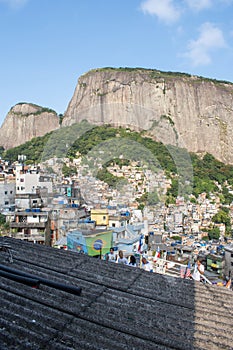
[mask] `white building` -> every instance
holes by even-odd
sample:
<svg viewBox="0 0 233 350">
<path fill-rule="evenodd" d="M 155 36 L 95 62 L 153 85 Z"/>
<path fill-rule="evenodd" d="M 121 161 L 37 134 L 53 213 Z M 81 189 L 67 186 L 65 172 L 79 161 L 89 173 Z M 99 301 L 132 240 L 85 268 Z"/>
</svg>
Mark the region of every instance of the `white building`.
<svg viewBox="0 0 233 350">
<path fill-rule="evenodd" d="M 9 207 L 15 203 L 15 183 L 13 182 L 0 181 L 0 209 L 4 209 L 8 207 Z"/>
<path fill-rule="evenodd" d="M 25 170 L 25 168 L 21 165 L 16 165 L 16 195 L 32 193 L 36 193 L 36 189 L 41 188 L 47 188 L 48 192 L 48 193 L 52 193 L 53 188 L 53 184 L 51 178 L 48 176 L 41 175 L 39 171 L 37 169 L 33 169 Z"/>
</svg>

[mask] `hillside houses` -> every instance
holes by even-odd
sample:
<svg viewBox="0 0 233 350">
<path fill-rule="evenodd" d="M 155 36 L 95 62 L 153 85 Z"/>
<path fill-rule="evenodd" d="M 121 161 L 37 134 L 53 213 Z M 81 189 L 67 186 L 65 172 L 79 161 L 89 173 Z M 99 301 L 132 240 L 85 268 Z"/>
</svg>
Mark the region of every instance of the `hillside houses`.
<svg viewBox="0 0 233 350">
<path fill-rule="evenodd" d="M 87 207 L 95 209 L 102 208 L 107 208 L 111 205 L 120 208 L 121 204 L 133 212 L 137 207 L 136 198 L 142 193 L 152 186 L 149 181 L 164 190 L 169 187 L 169 183 L 161 172 L 153 177 L 149 169 L 142 169 L 135 164 L 135 167 L 129 166 L 114 166 L 110 170 L 119 176 L 125 175 L 128 176 L 129 184 L 123 188 L 111 189 L 106 184 L 89 175 L 83 176 L 79 171 L 79 177 L 73 180 L 76 184 L 76 193 L 71 194 L 71 186 L 67 184 L 63 186 L 52 178 L 42 174 L 36 167 L 29 168 L 18 164 L 15 169 L 15 202 L 13 203 L 11 198 L 10 204 L 15 204 L 18 209 L 24 210 L 28 208 L 45 208 L 49 211 L 53 210 L 57 208 L 60 196 L 61 207 L 74 206 L 79 206 L 82 198 L 82 203 L 86 203 Z M 188 233 L 198 233 L 201 229 L 210 227 L 212 217 L 216 214 L 219 208 L 219 203 L 218 198 L 207 199 L 203 194 L 197 203 L 184 202 L 183 198 L 177 198 L 176 204 L 167 206 L 162 201 L 157 205 L 151 206 L 149 210 L 151 217 L 151 222 L 154 223 L 154 229 L 162 231 L 173 232 L 173 234 Z M 224 227 L 220 226 L 222 234 L 224 236 Z M 142 214 L 148 218 L 148 212 Z M 14 191 L 10 189 L 11 194 L 13 197 Z M 4 192 L 8 192 L 6 186 Z M 58 226 L 64 226 L 62 223 Z"/>
<path fill-rule="evenodd" d="M 67 234 L 73 232 L 82 232 L 87 229 L 95 231 L 99 229 L 112 230 L 114 248 L 123 250 L 128 255 L 137 251 L 140 237 L 143 233 L 145 243 L 150 235 L 155 240 L 153 244 L 145 245 L 144 250 L 151 249 L 150 254 L 152 255 L 157 243 L 157 237 L 161 237 L 161 243 L 166 244 L 172 254 L 181 253 L 184 249 L 169 248 L 173 238 L 179 236 L 179 241 L 197 254 L 199 250 L 204 251 L 204 248 L 193 246 L 196 240 L 202 240 L 208 234 L 204 231 L 213 226 L 212 217 L 219 211 L 220 203 L 218 196 L 207 197 L 204 193 L 196 200 L 185 201 L 182 196 L 177 197 L 176 203 L 167 205 L 163 201 L 163 195 L 169 187 L 170 183 L 161 171 L 154 175 L 150 169 L 140 167 L 136 161 L 134 165 L 114 165 L 107 168 L 116 176 L 126 178 L 128 184 L 111 188 L 105 183 L 97 179 L 92 175 L 87 166 L 83 169 L 79 169 L 78 174 L 70 178 L 62 178 L 47 174 L 42 168 L 17 164 L 7 173 L 7 166 L 2 167 L 4 176 L 10 176 L 15 189 L 15 201 L 10 203 L 12 208 L 16 207 L 16 211 L 7 214 L 4 205 L 0 208 L 9 221 L 10 230 L 9 235 L 25 240 L 63 248 L 67 246 Z M 143 211 L 138 208 L 137 198 L 155 187 L 161 195 L 159 203 L 144 207 Z M 222 241 L 225 234 L 225 227 L 223 223 L 215 224 L 220 230 Z M 230 206 L 230 213 L 233 218 L 233 210 Z"/>
<path fill-rule="evenodd" d="M 16 164 L 13 173 L 13 177 L 12 186 L 14 186 L 14 204 L 15 210 L 8 213 L 7 208 L 11 208 L 12 204 L 7 206 L 5 205 L 0 208 L 9 222 L 10 230 L 10 235 L 25 240 L 49 245 L 53 245 L 63 234 L 65 229 L 71 227 L 71 223 L 74 222 L 77 224 L 79 218 L 87 215 L 85 211 L 78 211 L 81 200 L 79 188 L 73 183 L 68 186 L 64 185 L 61 191 L 61 184 L 57 186 L 52 177 L 41 171 L 39 167 L 31 166 L 26 166 L 23 164 Z M 8 188 L 5 180 L 0 189 L 4 188 L 4 191 L 7 192 Z M 7 167 L 3 170 L 7 173 Z M 67 188 L 71 190 L 67 194 Z"/>
</svg>

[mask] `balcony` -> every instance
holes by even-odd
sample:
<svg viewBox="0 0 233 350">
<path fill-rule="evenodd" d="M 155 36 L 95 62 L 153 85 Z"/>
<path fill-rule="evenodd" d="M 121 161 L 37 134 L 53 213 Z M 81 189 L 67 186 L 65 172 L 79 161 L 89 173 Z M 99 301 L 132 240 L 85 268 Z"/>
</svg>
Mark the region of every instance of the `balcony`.
<svg viewBox="0 0 233 350">
<path fill-rule="evenodd" d="M 10 225 L 11 228 L 45 228 L 47 223 L 48 222 L 31 223 L 25 222 L 21 222 L 15 223 L 17 222 L 11 222 Z"/>
<path fill-rule="evenodd" d="M 27 240 L 25 241 L 34 242 L 34 241 L 41 242 L 45 242 L 45 235 L 44 233 L 38 234 L 40 233 L 36 234 L 25 234 L 21 232 L 16 232 L 18 233 L 12 233 L 11 236 L 12 237 L 16 239 Z"/>
</svg>

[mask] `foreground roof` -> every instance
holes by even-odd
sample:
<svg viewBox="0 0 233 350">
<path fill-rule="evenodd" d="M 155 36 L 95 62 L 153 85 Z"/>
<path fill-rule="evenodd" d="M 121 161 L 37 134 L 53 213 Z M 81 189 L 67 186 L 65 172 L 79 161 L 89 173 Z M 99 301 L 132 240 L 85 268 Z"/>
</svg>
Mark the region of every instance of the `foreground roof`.
<svg viewBox="0 0 233 350">
<path fill-rule="evenodd" d="M 34 349 L 62 350 L 79 349 L 144 349 L 184 349 L 232 349 L 233 303 L 233 292 L 225 288 L 207 285 L 192 281 L 147 272 L 140 269 L 107 262 L 70 251 L 66 251 L 0 236 L 0 296 L 1 300 L 0 317 L 0 349 Z M 16 273 L 23 272 L 34 276 L 25 278 L 25 282 L 12 280 L 8 267 Z"/>
</svg>

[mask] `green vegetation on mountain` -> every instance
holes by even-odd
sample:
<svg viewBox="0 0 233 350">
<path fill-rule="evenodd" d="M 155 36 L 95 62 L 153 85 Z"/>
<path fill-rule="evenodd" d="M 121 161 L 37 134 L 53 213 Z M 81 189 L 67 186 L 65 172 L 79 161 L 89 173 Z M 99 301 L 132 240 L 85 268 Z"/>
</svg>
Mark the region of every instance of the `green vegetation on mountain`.
<svg viewBox="0 0 233 350">
<path fill-rule="evenodd" d="M 137 202 L 144 206 L 147 205 L 149 206 L 158 204 L 160 201 L 157 191 L 153 190 L 155 191 L 149 192 L 145 192 L 141 197 L 137 199 Z"/>
<path fill-rule="evenodd" d="M 100 68 L 94 69 L 85 74 L 89 74 L 93 72 L 110 71 L 119 71 L 131 73 L 130 72 L 148 73 L 148 75 L 151 79 L 155 79 L 162 78 L 162 79 L 169 78 L 177 78 L 179 77 L 190 78 L 193 76 L 190 74 L 182 72 L 162 71 L 155 69 L 150 69 L 139 67 L 104 67 Z M 219 80 L 200 76 L 195 76 L 196 79 L 200 79 L 202 81 L 210 81 L 216 84 L 221 83 L 228 84 L 232 84 L 231 82 L 223 80 Z"/>
<path fill-rule="evenodd" d="M 231 220 L 229 216 L 229 209 L 223 207 L 222 209 L 218 211 L 218 213 L 213 216 L 212 221 L 216 224 L 221 224 L 221 223 L 225 224 L 226 230 L 227 235 L 231 230 Z"/>
<path fill-rule="evenodd" d="M 208 239 L 210 240 L 217 239 L 217 241 L 220 237 L 220 231 L 219 227 L 213 227 L 212 229 L 208 230 Z"/>
<path fill-rule="evenodd" d="M 38 163 L 53 157 L 74 159 L 80 156 L 88 158 L 95 157 L 94 150 L 96 153 L 96 159 L 102 156 L 102 168 L 96 170 L 96 176 L 113 187 L 123 180 L 110 173 L 107 168 L 112 164 L 117 164 L 120 168 L 124 165 L 129 165 L 132 161 L 143 167 L 144 166 L 153 170 L 163 170 L 166 176 L 171 179 L 172 184 L 167 193 L 167 203 L 174 203 L 175 199 L 179 193 L 188 194 L 192 194 L 197 198 L 200 193 L 206 192 L 208 197 L 212 193 L 219 193 L 222 204 L 230 204 L 233 199 L 233 195 L 230 191 L 233 185 L 233 166 L 225 164 L 217 160 L 211 154 L 206 154 L 201 158 L 194 154 L 190 154 L 184 149 L 169 145 L 164 145 L 159 142 L 155 142 L 152 138 L 147 136 L 145 131 L 139 133 L 122 127 L 116 128 L 106 125 L 98 126 L 93 126 L 86 121 L 82 121 L 69 127 L 63 127 L 42 137 L 35 138 L 18 147 L 7 150 L 2 153 L 2 157 L 12 162 L 17 160 L 19 155 L 24 154 L 27 158 L 26 163 Z M 156 194 L 149 196 L 145 194 L 140 203 L 153 202 L 157 201 Z M 75 166 L 63 166 L 64 175 L 68 176 L 75 173 Z"/>
<path fill-rule="evenodd" d="M 98 170 L 97 174 L 97 178 L 102 181 L 103 181 L 109 185 L 111 187 L 115 188 L 118 186 L 122 186 L 127 184 L 127 182 L 125 178 L 123 177 L 119 177 L 115 176 L 108 171 L 106 167 L 103 167 L 103 169 Z"/>
<path fill-rule="evenodd" d="M 33 106 L 34 107 L 38 108 L 39 109 L 35 112 L 31 113 L 23 113 L 24 116 L 31 115 L 31 114 L 38 115 L 46 112 L 48 113 L 52 113 L 57 115 L 56 111 L 55 111 L 52 109 L 46 107 L 42 107 L 38 105 L 30 103 L 29 105 Z M 19 105 L 28 104 L 27 102 L 20 102 L 16 105 Z M 14 114 L 20 115 L 23 114 L 19 112 L 15 112 L 14 110 Z M 13 106 L 10 111 L 12 112 L 12 111 L 15 106 Z"/>
<path fill-rule="evenodd" d="M 26 143 L 11 149 L 7 150 L 2 154 L 3 158 L 8 160 L 12 162 L 18 160 L 18 155 L 22 154 L 26 155 L 26 164 L 35 163 L 37 164 L 41 162 L 54 157 L 61 158 L 66 157 L 69 149 L 76 139 L 80 138 L 80 135 L 85 134 L 88 130 L 92 128 L 93 126 L 85 121 L 68 127 L 64 127 L 49 133 L 41 137 L 34 138 Z"/>
<path fill-rule="evenodd" d="M 68 166 L 65 164 L 63 164 L 62 169 L 62 173 L 64 177 L 70 177 L 77 174 L 77 170 L 76 167 L 72 166 Z"/>
<path fill-rule="evenodd" d="M 26 162 L 27 164 L 34 163 L 38 163 L 40 160 L 45 146 L 52 134 L 52 132 L 40 137 L 34 138 L 21 145 L 7 150 L 3 152 L 2 157 L 7 160 L 11 162 L 17 161 L 18 157 L 18 155 L 22 155 L 22 154 L 26 156 Z"/>
</svg>

